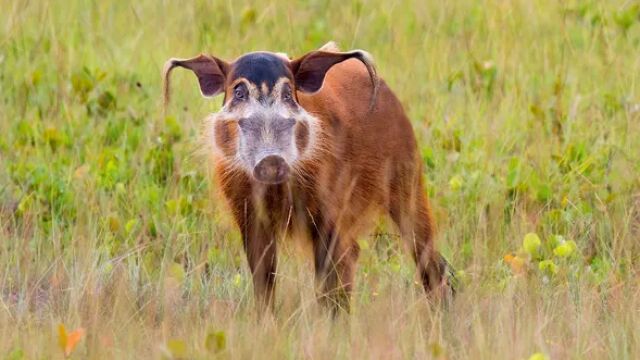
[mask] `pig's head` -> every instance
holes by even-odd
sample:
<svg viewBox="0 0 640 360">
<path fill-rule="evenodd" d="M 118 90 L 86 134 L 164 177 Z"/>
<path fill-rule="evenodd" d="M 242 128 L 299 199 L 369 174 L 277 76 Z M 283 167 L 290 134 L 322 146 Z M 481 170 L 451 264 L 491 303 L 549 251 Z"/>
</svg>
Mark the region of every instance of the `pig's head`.
<svg viewBox="0 0 640 360">
<path fill-rule="evenodd" d="M 297 92 L 314 93 L 321 88 L 327 71 L 334 65 L 351 58 L 359 59 L 367 67 L 375 89 L 377 85 L 377 78 L 370 56 L 364 51 L 357 50 L 349 52 L 314 51 L 294 60 L 289 60 L 285 55 L 267 52 L 247 53 L 230 64 L 213 56 L 203 55 L 189 59 L 172 59 L 167 62 L 164 69 L 165 89 L 165 102 L 168 101 L 169 73 L 175 67 L 187 68 L 197 76 L 201 93 L 206 97 L 224 94 L 223 106 L 220 111 L 209 117 L 205 137 L 210 139 L 211 149 L 223 159 L 244 170 L 256 181 L 268 184 L 278 184 L 286 181 L 295 165 L 312 154 L 321 144 L 317 144 L 319 128 L 318 120 L 302 108 L 298 102 Z"/>
</svg>

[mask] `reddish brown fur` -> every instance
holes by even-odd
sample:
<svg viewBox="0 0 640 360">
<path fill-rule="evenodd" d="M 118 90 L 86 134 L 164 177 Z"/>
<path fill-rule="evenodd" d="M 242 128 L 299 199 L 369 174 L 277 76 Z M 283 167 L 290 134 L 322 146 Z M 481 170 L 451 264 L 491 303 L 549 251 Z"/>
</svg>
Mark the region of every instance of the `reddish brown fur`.
<svg viewBox="0 0 640 360">
<path fill-rule="evenodd" d="M 348 294 L 353 287 L 354 269 L 359 250 L 356 240 L 379 210 L 389 214 L 400 230 L 402 237 L 409 241 L 425 290 L 430 290 L 441 283 L 443 272 L 441 260 L 433 248 L 433 225 L 428 200 L 424 194 L 421 173 L 421 164 L 412 128 L 398 100 L 388 87 L 382 82 L 374 110 L 369 112 L 370 77 L 364 67 L 358 60 L 352 59 L 334 66 L 328 73 L 321 91 L 312 95 L 297 93 L 300 105 L 321 121 L 323 151 L 301 167 L 300 175 L 289 185 L 262 185 L 251 181 L 247 175 L 223 163 L 216 163 L 222 192 L 229 201 L 235 218 L 245 238 L 245 247 L 253 275 L 256 294 L 270 303 L 273 295 L 276 266 L 276 236 L 293 227 L 308 229 L 315 255 L 315 268 L 321 282 L 323 297 L 341 307 L 348 307 Z"/>
<path fill-rule="evenodd" d="M 370 109 L 370 97 L 373 91 L 371 75 L 360 60 L 350 59 L 333 66 L 326 75 L 321 90 L 313 94 L 297 92 L 296 96 L 300 105 L 320 122 L 320 133 L 315 141 L 318 148 L 314 156 L 297 165 L 294 174 L 288 182 L 276 185 L 267 185 L 256 182 L 245 172 L 219 157 L 213 159 L 220 188 L 242 233 L 244 246 L 253 277 L 254 288 L 258 301 L 263 304 L 272 304 L 276 277 L 276 239 L 294 229 L 301 229 L 308 234 L 313 247 L 315 267 L 320 286 L 320 297 L 334 307 L 348 309 L 349 295 L 353 287 L 355 266 L 360 251 L 356 240 L 379 214 L 389 215 L 397 225 L 416 262 L 422 283 L 426 291 L 445 288 L 445 262 L 434 249 L 433 234 L 433 222 L 428 200 L 424 193 L 422 177 L 422 167 L 412 127 L 399 101 L 385 83 L 381 80 L 374 106 Z M 221 123 L 216 125 L 216 135 L 224 153 L 232 153 L 236 142 L 235 123 Z M 299 147 L 309 142 L 309 129 L 297 128 L 296 141 Z"/>
</svg>

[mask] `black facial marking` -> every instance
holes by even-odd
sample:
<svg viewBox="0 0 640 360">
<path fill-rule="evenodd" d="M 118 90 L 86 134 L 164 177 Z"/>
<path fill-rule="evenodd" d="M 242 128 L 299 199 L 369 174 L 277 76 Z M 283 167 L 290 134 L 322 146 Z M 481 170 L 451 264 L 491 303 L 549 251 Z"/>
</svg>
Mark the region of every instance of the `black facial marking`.
<svg viewBox="0 0 640 360">
<path fill-rule="evenodd" d="M 241 57 L 234 63 L 233 76 L 235 78 L 243 77 L 260 88 L 264 82 L 271 91 L 279 79 L 283 77 L 291 79 L 292 75 L 290 70 L 283 59 L 274 54 L 263 52 L 258 52 L 245 55 Z"/>
<path fill-rule="evenodd" d="M 291 108 L 295 109 L 296 108 L 296 104 L 293 98 L 293 96 L 291 88 L 289 84 L 285 83 L 282 87 L 281 94 L 282 101 L 286 104 Z"/>
<path fill-rule="evenodd" d="M 299 152 L 304 152 L 307 147 L 309 143 L 309 139 L 310 135 L 308 125 L 302 122 L 298 122 L 295 131 L 296 146 L 297 146 Z"/>
<path fill-rule="evenodd" d="M 259 134 L 261 130 L 264 125 L 264 123 L 262 119 L 258 117 L 252 117 L 250 118 L 245 118 L 238 120 L 238 124 L 241 130 L 246 132 L 248 133 Z"/>
<path fill-rule="evenodd" d="M 260 94 L 258 98 L 258 101 L 262 104 L 267 105 L 271 105 L 274 103 L 273 99 L 268 96 L 264 95 L 265 94 Z"/>
</svg>

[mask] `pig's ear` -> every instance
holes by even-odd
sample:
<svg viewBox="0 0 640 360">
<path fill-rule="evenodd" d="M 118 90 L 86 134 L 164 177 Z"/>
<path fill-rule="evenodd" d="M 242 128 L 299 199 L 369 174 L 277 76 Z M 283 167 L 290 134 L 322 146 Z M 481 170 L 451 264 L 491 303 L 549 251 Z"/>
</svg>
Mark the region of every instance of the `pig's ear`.
<svg viewBox="0 0 640 360">
<path fill-rule="evenodd" d="M 212 56 L 202 54 L 198 56 L 190 59 L 171 59 L 166 62 L 163 70 L 164 92 L 164 99 L 165 105 L 169 102 L 170 88 L 169 76 L 172 69 L 176 67 L 182 67 L 190 70 L 198 77 L 200 91 L 204 97 L 212 97 L 223 91 L 226 78 L 229 68 L 229 64 L 224 61 Z"/>
<path fill-rule="evenodd" d="M 349 59 L 354 58 L 362 62 L 368 71 L 372 86 L 371 107 L 375 102 L 379 85 L 379 81 L 371 55 L 367 52 L 362 50 L 357 50 L 346 52 L 339 52 L 319 50 L 310 52 L 290 62 L 290 67 L 295 79 L 296 90 L 308 93 L 313 93 L 317 91 L 322 87 L 326 74 L 332 66 Z"/>
</svg>

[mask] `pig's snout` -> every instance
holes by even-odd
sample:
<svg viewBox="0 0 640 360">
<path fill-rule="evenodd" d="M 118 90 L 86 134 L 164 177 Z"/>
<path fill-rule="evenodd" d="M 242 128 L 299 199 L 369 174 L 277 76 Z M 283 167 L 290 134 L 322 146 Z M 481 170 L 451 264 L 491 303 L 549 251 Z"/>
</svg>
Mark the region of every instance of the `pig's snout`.
<svg viewBox="0 0 640 360">
<path fill-rule="evenodd" d="M 278 184 L 287 180 L 290 169 L 283 157 L 276 155 L 268 155 L 260 160 L 255 166 L 253 172 L 255 178 L 262 183 L 271 184 Z"/>
</svg>

